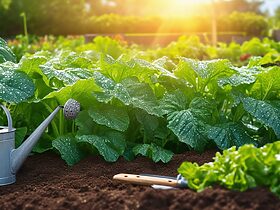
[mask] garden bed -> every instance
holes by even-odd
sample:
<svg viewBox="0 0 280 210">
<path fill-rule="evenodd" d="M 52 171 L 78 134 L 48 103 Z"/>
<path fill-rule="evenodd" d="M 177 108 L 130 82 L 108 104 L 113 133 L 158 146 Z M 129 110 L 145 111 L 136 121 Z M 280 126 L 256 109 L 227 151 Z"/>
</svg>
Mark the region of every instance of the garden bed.
<svg viewBox="0 0 280 210">
<path fill-rule="evenodd" d="M 179 165 L 185 160 L 198 162 L 200 164 L 211 161 L 216 151 L 209 151 L 200 156 L 194 152 L 190 152 L 180 155 L 175 155 L 172 161 L 167 164 L 157 164 L 146 158 L 139 157 L 135 161 L 129 162 L 122 159 L 115 163 L 107 163 L 99 157 L 90 157 L 85 159 L 78 164 L 72 167 L 68 167 L 56 154 L 48 153 L 29 157 L 20 171 L 17 176 L 17 184 L 0 187 L 0 198 L 1 202 L 0 209 L 89 209 L 154 209 L 246 209 L 280 209 L 280 200 L 268 190 L 263 188 L 259 188 L 243 192 L 238 192 L 226 190 L 219 187 L 212 189 L 208 189 L 200 193 L 194 192 L 188 189 L 163 191 L 159 190 L 155 190 L 150 187 L 125 184 L 112 180 L 112 176 L 118 173 L 124 172 L 129 173 L 150 173 L 175 176 Z"/>
</svg>

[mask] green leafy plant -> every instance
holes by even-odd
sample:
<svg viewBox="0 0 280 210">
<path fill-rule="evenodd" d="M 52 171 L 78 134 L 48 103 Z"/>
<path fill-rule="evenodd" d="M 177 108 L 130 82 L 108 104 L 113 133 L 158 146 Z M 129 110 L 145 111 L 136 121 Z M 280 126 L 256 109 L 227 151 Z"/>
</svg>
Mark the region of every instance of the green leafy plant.
<svg viewBox="0 0 280 210">
<path fill-rule="evenodd" d="M 235 146 L 221 153 L 217 152 L 213 162 L 206 163 L 201 166 L 195 163 L 185 162 L 179 167 L 178 171 L 188 182 L 188 186 L 194 190 L 201 191 L 208 187 L 218 184 L 227 188 L 242 191 L 259 186 L 264 186 L 270 188 L 271 191 L 280 197 L 280 141 L 274 143 L 263 146 L 265 147 L 257 148 L 252 145 L 244 145 L 237 150 Z"/>
<path fill-rule="evenodd" d="M 152 61 L 137 58 L 137 53 L 131 56 L 130 52 L 138 52 L 135 48 L 118 47 L 116 42 L 111 41 L 107 38 L 100 38 L 95 43 L 83 44 L 83 40 L 68 40 L 62 39 L 53 44 L 59 48 L 46 51 L 39 51 L 34 54 L 27 54 L 21 58 L 18 64 L 8 63 L 1 64 L 3 78 L 1 82 L 1 99 L 9 103 L 9 107 L 13 117 L 15 128 L 27 128 L 27 136 L 59 105 L 64 104 L 70 97 L 80 102 L 83 110 L 75 121 L 68 121 L 64 119 L 62 114 L 55 118 L 34 149 L 35 153 L 53 149 L 59 152 L 68 164 L 73 165 L 86 155 L 93 154 L 100 154 L 106 161 L 116 161 L 120 156 L 130 160 L 139 155 L 147 156 L 154 161 L 168 162 L 173 154 L 189 150 L 195 150 L 201 152 L 209 148 L 227 149 L 233 146 L 239 147 L 245 144 L 252 144 L 259 146 L 279 140 L 279 87 L 279 66 L 273 64 L 274 58 L 271 54 L 264 57 L 251 58 L 247 66 L 237 67 L 226 59 L 218 59 L 203 61 L 181 57 L 175 62 L 167 57 L 163 57 Z M 11 77 L 15 78 L 12 83 Z"/>
</svg>

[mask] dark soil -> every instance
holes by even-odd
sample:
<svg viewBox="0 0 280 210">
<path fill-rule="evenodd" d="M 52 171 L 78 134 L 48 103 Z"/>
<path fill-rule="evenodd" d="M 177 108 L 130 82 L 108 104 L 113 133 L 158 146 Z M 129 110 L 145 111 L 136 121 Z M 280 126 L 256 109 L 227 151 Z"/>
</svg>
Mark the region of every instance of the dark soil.
<svg viewBox="0 0 280 210">
<path fill-rule="evenodd" d="M 0 209 L 79 209 L 83 210 L 90 209 L 98 210 L 123 209 L 131 210 L 136 209 L 146 210 L 153 209 L 195 209 L 199 210 L 206 209 L 222 209 L 229 210 L 238 209 L 247 210 L 252 209 L 265 210 L 280 209 L 280 199 L 275 196 L 266 189 L 262 188 L 253 189 L 246 192 L 239 192 L 231 191 L 220 188 L 208 189 L 200 193 L 194 192 L 188 189 L 172 190 L 155 190 L 148 186 L 140 186 L 120 183 L 112 180 L 112 176 L 118 173 L 150 173 L 173 176 L 177 174 L 176 169 L 184 160 L 195 161 L 201 164 L 211 160 L 214 155 L 215 151 L 210 151 L 200 155 L 190 152 L 180 155 L 176 155 L 172 161 L 168 164 L 156 164 L 145 158 L 138 158 L 134 161 L 128 162 L 122 159 L 115 163 L 107 163 L 98 157 L 91 157 L 84 160 L 78 164 L 72 167 L 68 167 L 57 155 L 50 153 L 43 154 L 29 157 L 20 171 L 17 176 L 17 184 L 0 187 Z"/>
</svg>

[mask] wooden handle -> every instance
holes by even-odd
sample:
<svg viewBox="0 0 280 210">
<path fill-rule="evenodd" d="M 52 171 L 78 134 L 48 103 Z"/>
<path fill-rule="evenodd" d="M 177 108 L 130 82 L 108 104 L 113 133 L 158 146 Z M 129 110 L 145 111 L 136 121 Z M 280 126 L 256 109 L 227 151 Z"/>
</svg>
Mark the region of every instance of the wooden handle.
<svg viewBox="0 0 280 210">
<path fill-rule="evenodd" d="M 178 185 L 177 180 L 173 179 L 163 178 L 158 177 L 146 176 L 130 174 L 118 174 L 113 177 L 114 180 L 118 180 L 132 183 L 136 184 L 147 185 L 161 185 L 174 187 L 178 187 Z"/>
</svg>

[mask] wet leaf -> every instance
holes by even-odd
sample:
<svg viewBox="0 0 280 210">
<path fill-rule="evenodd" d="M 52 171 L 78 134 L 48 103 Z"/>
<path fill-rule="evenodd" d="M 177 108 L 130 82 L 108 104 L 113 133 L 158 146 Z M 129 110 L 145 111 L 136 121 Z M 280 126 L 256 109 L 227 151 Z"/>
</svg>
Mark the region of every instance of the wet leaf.
<svg viewBox="0 0 280 210">
<path fill-rule="evenodd" d="M 206 127 L 204 123 L 193 114 L 189 108 L 188 110 L 176 111 L 169 115 L 168 116 L 167 121 L 168 119 L 168 125 L 167 127 L 172 130 L 174 134 L 178 137 L 179 141 L 186 143 L 188 145 L 194 149 L 198 151 L 203 151 L 204 148 L 208 141 L 206 136 L 205 135 L 205 131 Z"/>
<path fill-rule="evenodd" d="M 0 64 L 8 61 L 13 62 L 15 63 L 16 61 L 16 57 L 15 55 L 9 47 L 8 47 L 6 42 L 1 37 L 0 39 Z"/>
<path fill-rule="evenodd" d="M 87 107 L 91 107 L 93 102 L 94 98 L 92 94 L 95 91 L 99 91 L 100 89 L 95 83 L 94 79 L 90 78 L 91 79 L 86 79 L 84 80 L 82 79 L 76 82 L 74 85 L 65 87 L 60 89 L 61 90 L 51 92 L 51 93 L 44 97 L 44 99 L 48 99 L 55 98 L 62 106 L 68 99 L 72 98 L 78 101 L 82 106 Z"/>
<path fill-rule="evenodd" d="M 68 165 L 73 165 L 80 161 L 84 156 L 84 154 L 78 147 L 76 138 L 71 135 L 66 135 L 68 136 L 61 136 L 52 141 L 52 146 L 59 151 L 63 160 L 65 160 Z"/>
<path fill-rule="evenodd" d="M 89 116 L 97 123 L 101 125 L 104 125 L 110 128 L 120 131 L 126 131 L 128 127 L 129 123 L 129 117 L 125 109 L 120 107 L 110 105 L 106 104 L 101 105 L 101 106 L 93 108 L 88 111 L 89 112 Z"/>
<path fill-rule="evenodd" d="M 1 99 L 10 103 L 19 103 L 29 98 L 34 95 L 34 92 L 35 88 L 33 83 L 31 80 L 25 73 L 14 70 L 16 69 L 16 65 L 12 63 L 3 63 L 5 64 L 0 64 L 0 99 Z"/>
<path fill-rule="evenodd" d="M 213 139 L 218 147 L 223 150 L 229 148 L 233 146 L 239 147 L 245 144 L 256 144 L 252 137 L 248 134 L 243 126 L 237 123 L 226 123 L 222 124 L 218 124 L 214 126 L 209 128 L 208 133 L 208 138 Z"/>
<path fill-rule="evenodd" d="M 133 151 L 135 155 L 140 155 L 138 154 L 151 158 L 154 162 L 158 162 L 160 161 L 164 163 L 165 163 L 169 162 L 172 158 L 173 154 L 171 151 L 163 149 L 163 148 L 158 146 L 154 144 L 140 144 L 142 145 L 138 145 L 133 148 Z"/>
<path fill-rule="evenodd" d="M 110 133 L 110 131 L 105 134 L 100 136 L 94 135 L 86 135 L 78 136 L 78 142 L 81 142 L 90 144 L 91 146 L 96 148 L 100 154 L 101 155 L 103 156 L 106 161 L 110 162 L 114 162 L 124 153 L 126 145 L 124 137 L 121 133 L 116 132 L 112 131 Z"/>
<path fill-rule="evenodd" d="M 242 99 L 243 105 L 245 110 L 248 112 L 258 120 L 267 126 L 272 128 L 279 139 L 280 137 L 280 101 L 267 101 L 257 100 L 253 98 L 248 97 Z"/>
<path fill-rule="evenodd" d="M 134 107 L 142 109 L 152 115 L 161 116 L 162 114 L 160 107 L 159 109 L 159 104 L 150 86 L 146 83 L 142 83 L 136 78 L 129 78 L 125 79 L 120 83 L 116 83 L 112 80 L 106 77 L 99 72 L 95 72 L 94 77 L 97 84 L 103 89 L 107 96 L 111 96 L 120 100 L 126 105 L 131 105 Z"/>
</svg>

